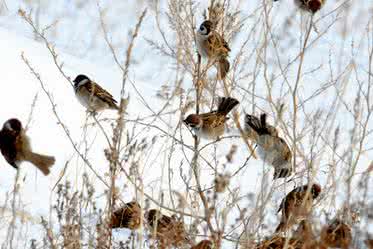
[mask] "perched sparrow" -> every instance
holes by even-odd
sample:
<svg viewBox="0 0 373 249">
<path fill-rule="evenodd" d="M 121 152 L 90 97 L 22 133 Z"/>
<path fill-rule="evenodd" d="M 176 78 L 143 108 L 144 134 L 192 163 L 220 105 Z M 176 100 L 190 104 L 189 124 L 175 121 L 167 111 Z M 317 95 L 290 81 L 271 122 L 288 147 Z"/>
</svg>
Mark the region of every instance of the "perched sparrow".
<svg viewBox="0 0 373 249">
<path fill-rule="evenodd" d="M 220 136 L 224 134 L 225 128 L 225 122 L 228 118 L 226 117 L 229 112 L 240 102 L 235 99 L 228 97 L 219 98 L 219 102 L 217 110 L 202 114 L 190 114 L 183 122 L 194 131 L 197 136 L 202 137 L 208 139 L 215 139 Z"/>
<path fill-rule="evenodd" d="M 209 240 L 203 240 L 201 241 L 197 244 L 190 248 L 193 249 L 213 249 L 213 243 Z"/>
<path fill-rule="evenodd" d="M 253 139 L 256 143 L 258 147 L 258 154 L 262 160 L 268 163 L 274 167 L 274 179 L 291 176 L 292 171 L 292 166 L 291 164 L 292 154 L 289 147 L 283 138 L 279 137 L 276 128 L 266 123 L 266 114 L 264 113 L 260 115 L 260 120 L 256 117 L 252 115 L 247 114 L 245 117 L 245 130 L 249 138 Z"/>
<path fill-rule="evenodd" d="M 325 4 L 326 0 L 294 0 L 295 4 L 300 8 L 303 10 L 311 12 L 314 14 L 315 13 L 322 8 L 323 5 Z M 279 0 L 275 0 L 273 1 L 277 1 Z"/>
<path fill-rule="evenodd" d="M 197 45 L 199 54 L 204 57 L 207 57 L 208 59 L 216 61 L 218 64 L 218 69 L 220 78 L 224 79 L 229 71 L 230 65 L 229 61 L 227 59 L 230 49 L 227 43 L 221 35 L 217 33 L 214 29 L 215 29 L 213 22 L 209 20 L 205 20 L 200 26 L 197 32 Z"/>
<path fill-rule="evenodd" d="M 312 189 L 308 190 L 308 184 L 294 189 L 289 193 L 286 196 L 282 201 L 278 210 L 278 212 L 282 211 L 282 216 L 281 221 L 277 228 L 276 227 L 276 232 L 280 232 L 285 231 L 289 227 L 294 224 L 298 223 L 302 220 L 307 219 L 312 209 L 313 200 L 319 196 L 321 189 L 320 185 L 316 184 L 312 184 L 311 188 Z"/>
<path fill-rule="evenodd" d="M 96 83 L 90 80 L 87 76 L 83 75 L 79 75 L 73 80 L 75 93 L 80 103 L 90 111 L 95 113 L 102 110 L 107 109 L 114 109 L 118 110 L 117 102 L 110 93 L 105 90 Z"/>
<path fill-rule="evenodd" d="M 303 242 L 300 240 L 293 238 L 288 238 L 277 236 L 275 236 L 273 237 L 263 241 L 256 246 L 255 249 L 285 249 L 283 248 L 292 249 L 305 249 L 303 246 Z M 286 244 L 286 248 L 285 246 Z"/>
<path fill-rule="evenodd" d="M 8 163 L 14 167 L 14 168 L 18 169 L 20 162 L 27 161 L 35 165 L 44 175 L 48 175 L 50 172 L 49 168 L 53 165 L 55 161 L 54 157 L 42 155 L 32 152 L 29 138 L 26 135 L 21 123 L 18 119 L 10 119 L 5 122 L 1 131 L 0 132 L 0 149 L 2 154 Z"/>
<path fill-rule="evenodd" d="M 336 218 L 333 222 L 323 228 L 321 232 L 321 244 L 326 247 L 339 248 L 346 249 L 350 248 L 350 246 L 352 239 L 351 228 L 346 224 L 340 220 Z"/>
<path fill-rule="evenodd" d="M 117 228 L 127 228 L 133 230 L 135 230 L 139 228 L 141 223 L 141 207 L 137 202 L 133 201 L 133 202 L 126 203 L 125 206 L 114 211 L 112 215 L 111 220 L 110 227 L 114 229 Z"/>
<path fill-rule="evenodd" d="M 189 242 L 184 226 L 182 222 L 177 220 L 176 218 L 163 215 L 158 210 L 152 209 L 145 214 L 145 218 L 149 227 L 151 235 L 154 235 L 159 242 L 159 248 L 165 249 L 166 248 L 170 248 L 171 246 L 178 247 Z"/>
</svg>

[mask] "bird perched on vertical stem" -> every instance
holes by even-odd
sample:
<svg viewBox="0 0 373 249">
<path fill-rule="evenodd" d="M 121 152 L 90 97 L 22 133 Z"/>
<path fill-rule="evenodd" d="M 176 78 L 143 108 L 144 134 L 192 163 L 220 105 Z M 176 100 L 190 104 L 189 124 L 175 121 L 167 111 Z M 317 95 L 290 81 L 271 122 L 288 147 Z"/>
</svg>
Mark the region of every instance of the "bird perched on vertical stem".
<svg viewBox="0 0 373 249">
<path fill-rule="evenodd" d="M 218 74 L 221 79 L 224 79 L 229 71 L 230 65 L 229 61 L 227 59 L 229 52 L 231 51 L 228 44 L 221 35 L 216 32 L 215 28 L 215 24 L 209 20 L 205 20 L 200 26 L 197 32 L 197 45 L 198 51 L 201 56 L 217 62 Z"/>
<path fill-rule="evenodd" d="M 279 137 L 278 132 L 276 128 L 272 126 L 267 124 L 266 119 L 266 113 L 261 114 L 259 120 L 256 116 L 247 114 L 245 117 L 245 131 L 250 139 L 254 140 L 258 147 L 257 151 L 260 158 L 274 167 L 274 179 L 286 177 L 290 176 L 292 172 L 292 167 L 291 163 L 292 155 L 291 151 L 289 147 L 283 138 Z"/>
<path fill-rule="evenodd" d="M 110 226 L 112 229 L 119 228 L 127 228 L 131 230 L 135 230 L 139 228 L 141 224 L 141 207 L 137 202 L 133 201 L 128 203 L 127 203 L 122 207 L 114 211 L 112 215 L 111 220 Z"/>
<path fill-rule="evenodd" d="M 308 11 L 314 14 L 315 13 L 321 9 L 324 4 L 325 4 L 326 0 L 294 0 L 294 2 L 299 8 L 303 10 Z M 277 1 L 279 0 L 275 0 L 273 1 Z"/>
<path fill-rule="evenodd" d="M 51 156 L 48 156 L 35 153 L 31 150 L 30 140 L 27 136 L 21 122 L 17 119 L 13 118 L 6 121 L 3 126 L 2 130 L 0 132 L 0 149 L 2 154 L 8 163 L 15 168 L 18 169 L 19 165 L 24 161 L 28 161 L 38 168 L 44 175 L 48 175 L 50 172 L 50 168 L 55 162 L 55 158 Z"/>
<path fill-rule="evenodd" d="M 174 217 L 170 217 L 162 214 L 159 210 L 152 209 L 145 213 L 145 218 L 151 234 L 155 236 L 155 237 L 159 242 L 159 248 L 164 249 L 169 248 L 173 246 L 175 247 L 179 247 L 188 243 L 189 243 L 186 232 L 184 227 L 184 223 L 178 220 Z"/>
<path fill-rule="evenodd" d="M 233 98 L 229 97 L 220 97 L 219 100 L 218 109 L 207 113 L 199 114 L 190 114 L 183 122 L 194 131 L 197 136 L 202 137 L 208 139 L 216 139 L 220 136 L 224 134 L 225 128 L 225 123 L 228 119 L 227 115 L 235 106 L 239 104 L 239 101 Z"/>
<path fill-rule="evenodd" d="M 303 220 L 307 219 L 312 209 L 313 202 L 319 195 L 321 191 L 321 186 L 317 184 L 309 185 L 305 185 L 294 189 L 289 193 L 286 196 L 282 201 L 278 210 L 278 212 L 282 211 L 282 215 L 280 224 L 276 227 L 276 232 L 281 232 L 287 230 L 287 228 Z"/>
<path fill-rule="evenodd" d="M 350 226 L 349 226 L 339 219 L 334 219 L 331 223 L 324 227 L 321 232 L 321 243 L 323 247 L 329 248 L 327 247 L 346 249 L 350 248 L 350 246 L 352 239 L 351 229 Z"/>
<path fill-rule="evenodd" d="M 80 74 L 73 80 L 75 93 L 77 98 L 82 105 L 87 108 L 88 111 L 94 113 L 107 109 L 112 109 L 119 110 L 119 108 L 116 101 L 111 94 L 104 89 L 85 75 Z"/>
</svg>

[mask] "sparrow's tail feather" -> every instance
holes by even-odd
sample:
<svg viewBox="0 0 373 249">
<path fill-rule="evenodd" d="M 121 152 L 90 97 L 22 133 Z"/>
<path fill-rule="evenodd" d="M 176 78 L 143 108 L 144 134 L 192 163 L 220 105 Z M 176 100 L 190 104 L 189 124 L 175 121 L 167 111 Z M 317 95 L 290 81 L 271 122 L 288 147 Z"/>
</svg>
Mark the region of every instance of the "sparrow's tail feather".
<svg viewBox="0 0 373 249">
<path fill-rule="evenodd" d="M 51 156 L 46 156 L 31 152 L 28 152 L 26 155 L 26 160 L 30 162 L 36 166 L 44 175 L 48 175 L 50 173 L 50 169 L 49 169 L 55 162 L 55 158 Z"/>
<path fill-rule="evenodd" d="M 230 68 L 230 64 L 228 60 L 224 57 L 221 57 L 218 62 L 218 67 L 220 79 L 225 79 L 225 78 L 228 73 Z"/>
<path fill-rule="evenodd" d="M 292 172 L 292 169 L 290 168 L 275 168 L 275 170 L 273 178 L 274 180 L 280 178 L 285 178 L 290 176 Z"/>
<path fill-rule="evenodd" d="M 228 97 L 221 97 L 219 100 L 218 111 L 217 109 L 218 113 L 224 114 L 222 115 L 227 115 L 235 106 L 239 104 L 239 101 L 234 98 Z"/>
</svg>

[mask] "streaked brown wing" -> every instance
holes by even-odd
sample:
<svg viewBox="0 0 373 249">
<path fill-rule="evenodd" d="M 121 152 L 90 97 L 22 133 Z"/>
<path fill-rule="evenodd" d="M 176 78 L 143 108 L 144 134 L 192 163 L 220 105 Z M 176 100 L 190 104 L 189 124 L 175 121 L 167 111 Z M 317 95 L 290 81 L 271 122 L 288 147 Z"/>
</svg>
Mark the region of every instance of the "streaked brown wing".
<svg viewBox="0 0 373 249">
<path fill-rule="evenodd" d="M 230 49 L 227 43 L 218 33 L 214 32 L 208 37 L 207 42 L 208 51 L 211 51 L 211 56 L 221 56 L 219 55 L 227 56 L 230 51 Z"/>
<path fill-rule="evenodd" d="M 82 85 L 87 89 L 88 92 L 94 96 L 96 96 L 105 102 L 110 103 L 117 103 L 117 102 L 109 92 L 108 92 L 95 82 L 91 81 L 92 84 L 86 84 Z"/>
<path fill-rule="evenodd" d="M 222 115 L 220 115 L 215 111 L 212 112 L 201 114 L 200 115 L 203 121 L 204 126 L 205 125 L 207 125 L 211 128 L 214 128 L 219 127 L 223 125 L 224 125 L 225 121 L 226 121 L 226 117 Z"/>
</svg>

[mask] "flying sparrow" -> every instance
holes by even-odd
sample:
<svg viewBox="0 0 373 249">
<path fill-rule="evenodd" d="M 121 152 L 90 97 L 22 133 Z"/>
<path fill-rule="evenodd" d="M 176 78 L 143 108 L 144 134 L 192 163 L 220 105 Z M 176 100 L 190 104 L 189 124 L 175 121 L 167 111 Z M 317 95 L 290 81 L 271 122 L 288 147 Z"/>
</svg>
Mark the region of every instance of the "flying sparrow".
<svg viewBox="0 0 373 249">
<path fill-rule="evenodd" d="M 256 117 L 252 115 L 247 114 L 245 117 L 245 130 L 249 138 L 253 139 L 256 143 L 258 147 L 257 151 L 260 158 L 274 167 L 274 179 L 291 176 L 292 170 L 292 166 L 291 164 L 292 154 L 289 147 L 283 138 L 279 137 L 276 128 L 272 126 L 267 124 L 266 119 L 266 114 L 264 113 L 260 115 L 260 120 Z"/>
<path fill-rule="evenodd" d="M 113 109 L 118 110 L 117 102 L 109 92 L 108 92 L 96 83 L 90 79 L 85 75 L 80 74 L 73 80 L 75 93 L 79 102 L 91 112 L 95 113 L 101 111 L 105 109 Z"/>
<path fill-rule="evenodd" d="M 294 2 L 299 8 L 303 10 L 308 11 L 314 14 L 315 13 L 322 8 L 323 5 L 325 4 L 326 0 L 294 0 Z M 277 1 L 279 0 L 275 0 L 273 1 Z"/>
<path fill-rule="evenodd" d="M 131 230 L 135 230 L 139 228 L 141 224 L 141 207 L 137 202 L 133 201 L 133 202 L 126 203 L 124 207 L 118 209 L 113 212 L 111 219 L 110 227 L 114 229 L 117 228 L 127 228 Z"/>
<path fill-rule="evenodd" d="M 183 122 L 194 131 L 197 136 L 202 137 L 208 139 L 215 139 L 220 136 L 224 134 L 225 128 L 225 123 L 228 118 L 226 117 L 229 112 L 240 102 L 235 99 L 230 97 L 220 97 L 219 100 L 218 109 L 207 113 L 199 114 L 190 114 Z"/>
<path fill-rule="evenodd" d="M 150 233 L 155 236 L 155 237 L 159 242 L 159 248 L 165 249 L 172 247 L 170 246 L 179 247 L 187 243 L 190 243 L 186 233 L 183 222 L 179 221 L 175 217 L 171 217 L 164 215 L 159 211 L 154 209 L 152 209 L 145 213 L 145 218 L 149 227 Z"/>
<path fill-rule="evenodd" d="M 13 118 L 5 122 L 1 131 L 0 132 L 0 149 L 2 154 L 8 163 L 15 168 L 17 169 L 22 161 L 27 161 L 35 165 L 44 175 L 48 175 L 50 172 L 50 168 L 55 162 L 55 158 L 50 156 L 43 155 L 32 152 L 30 143 L 30 139 L 26 135 L 21 123 L 18 119 Z"/>
<path fill-rule="evenodd" d="M 218 63 L 218 69 L 220 78 L 224 79 L 229 71 L 230 65 L 229 61 L 227 59 L 229 52 L 231 51 L 227 43 L 222 36 L 215 31 L 215 26 L 213 22 L 209 20 L 205 20 L 200 26 L 197 32 L 197 46 L 199 54 L 202 56 L 215 61 Z"/>
<path fill-rule="evenodd" d="M 350 246 L 352 239 L 351 230 L 350 226 L 349 226 L 342 221 L 338 219 L 335 219 L 334 221 L 323 228 L 321 232 L 321 244 L 327 248 L 329 247 L 346 249 L 350 248 Z"/>
<path fill-rule="evenodd" d="M 197 244 L 190 248 L 193 249 L 213 249 L 213 243 L 209 240 L 203 240 L 201 241 Z"/>
<path fill-rule="evenodd" d="M 286 196 L 282 201 L 278 210 L 278 212 L 282 211 L 282 216 L 281 221 L 277 228 L 276 227 L 276 232 L 281 232 L 287 230 L 287 228 L 303 220 L 307 219 L 312 209 L 313 201 L 315 199 L 320 195 L 321 189 L 320 185 L 316 184 L 312 184 L 310 191 L 309 186 L 305 185 L 294 189 L 289 193 Z"/>
</svg>

